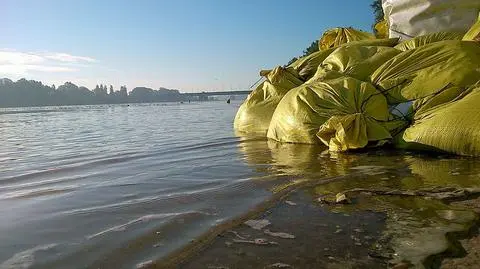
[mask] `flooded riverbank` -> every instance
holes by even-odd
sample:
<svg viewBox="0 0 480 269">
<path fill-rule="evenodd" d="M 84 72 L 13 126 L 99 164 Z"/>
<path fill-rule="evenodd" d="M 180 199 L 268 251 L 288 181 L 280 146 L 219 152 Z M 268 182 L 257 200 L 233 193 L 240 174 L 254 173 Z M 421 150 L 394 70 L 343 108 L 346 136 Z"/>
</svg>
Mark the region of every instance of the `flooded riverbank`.
<svg viewBox="0 0 480 269">
<path fill-rule="evenodd" d="M 181 268 L 432 268 L 455 268 L 455 264 L 474 264 L 479 261 L 476 256 L 464 258 L 471 252 L 475 253 L 475 246 L 470 246 L 478 232 L 478 211 L 480 207 L 476 198 L 480 195 L 479 166 L 476 159 L 388 150 L 339 154 L 328 153 L 314 146 L 278 144 L 270 141 L 255 141 L 255 148 L 267 147 L 279 169 L 292 176 L 292 180 L 276 186 L 272 191 L 280 195 L 260 208 L 224 227 L 211 230 L 215 236 L 206 241 L 195 243 L 197 251 L 192 251 L 181 260 L 175 260 Z M 255 154 L 249 155 L 249 141 L 240 147 L 251 164 L 260 165 L 266 158 Z M 172 265 L 159 261 L 155 268 L 164 268 Z M 251 227 L 251 221 L 261 223 L 259 227 Z M 186 254 L 178 251 L 179 256 Z M 191 251 L 192 247 L 184 250 Z"/>
<path fill-rule="evenodd" d="M 249 263 L 260 267 L 280 263 L 299 268 L 311 266 L 361 266 L 381 268 L 407 260 L 412 264 L 439 264 L 445 256 L 468 257 L 468 244 L 476 244 L 468 232 L 475 226 L 477 215 L 474 211 L 476 191 L 480 186 L 480 163 L 479 159 L 372 148 L 366 151 L 343 154 L 330 153 L 322 146 L 282 144 L 262 139 L 237 137 L 232 129 L 232 120 L 239 104 L 238 103 L 167 104 L 59 107 L 30 110 L 21 108 L 3 111 L 0 117 L 5 144 L 0 145 L 0 209 L 3 219 L 0 223 L 0 268 L 129 268 L 159 266 L 171 261 L 190 269 L 200 264 L 238 268 Z M 242 223 L 251 219 L 267 219 L 271 224 L 257 231 Z M 237 240 L 252 241 L 263 239 L 279 244 L 259 245 Z M 344 193 L 350 203 L 336 204 L 338 193 Z M 426 251 L 411 255 L 409 244 Z M 463 242 L 467 247 L 462 250 L 458 245 Z"/>
</svg>

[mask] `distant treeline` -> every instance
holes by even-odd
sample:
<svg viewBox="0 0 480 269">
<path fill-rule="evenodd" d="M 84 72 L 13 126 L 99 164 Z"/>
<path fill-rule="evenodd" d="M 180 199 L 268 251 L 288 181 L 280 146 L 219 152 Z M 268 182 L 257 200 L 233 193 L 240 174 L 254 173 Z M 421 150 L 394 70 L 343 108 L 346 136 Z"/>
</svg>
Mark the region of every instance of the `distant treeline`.
<svg viewBox="0 0 480 269">
<path fill-rule="evenodd" d="M 164 102 L 185 101 L 189 98 L 177 90 L 162 88 L 155 90 L 144 87 L 137 87 L 128 92 L 125 86 L 116 91 L 111 84 L 107 89 L 107 85 L 98 85 L 92 90 L 82 86 L 78 86 L 69 82 L 57 87 L 55 85 L 49 86 L 45 85 L 38 81 L 22 79 L 15 82 L 9 79 L 0 79 L 0 107 L 37 106 L 60 105 L 78 105 L 101 104 L 131 103 L 148 102 Z"/>
</svg>

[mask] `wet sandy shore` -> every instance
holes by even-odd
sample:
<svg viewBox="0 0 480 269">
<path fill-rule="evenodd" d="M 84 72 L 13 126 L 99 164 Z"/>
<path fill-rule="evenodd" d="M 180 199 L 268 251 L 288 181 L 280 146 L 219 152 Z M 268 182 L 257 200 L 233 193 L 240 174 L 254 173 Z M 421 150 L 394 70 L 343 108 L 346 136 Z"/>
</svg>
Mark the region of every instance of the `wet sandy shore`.
<svg viewBox="0 0 480 269">
<path fill-rule="evenodd" d="M 181 268 L 350 268 L 385 268 L 385 260 L 370 256 L 370 247 L 380 238 L 381 232 L 384 228 L 384 214 L 365 211 L 351 214 L 333 213 L 319 204 L 311 203 L 310 197 L 303 191 L 298 191 L 291 194 L 287 200 L 283 200 L 257 217 L 265 223 L 265 227 L 255 229 L 246 224 L 239 225 L 230 230 L 221 233 L 207 249 L 195 255 L 192 259 L 181 266 Z"/>
<path fill-rule="evenodd" d="M 244 215 L 216 227 L 206 234 L 165 258 L 150 264 L 145 268 L 332 268 L 475 268 L 480 262 L 480 240 L 478 235 L 480 204 L 479 174 L 465 160 L 447 159 L 417 159 L 409 169 L 391 164 L 387 166 L 363 165 L 349 168 L 355 172 L 346 175 L 316 181 L 310 179 L 275 190 L 272 198 Z"/>
<path fill-rule="evenodd" d="M 183 257 L 172 263 L 157 263 L 154 268 L 346 268 L 474 268 L 479 262 L 478 212 L 478 200 L 467 199 L 462 201 L 448 202 L 425 197 L 397 195 L 376 195 L 365 191 L 355 195 L 349 194 L 348 202 L 336 203 L 335 198 L 317 194 L 313 188 L 303 188 L 294 191 L 256 213 L 216 230 L 210 239 L 191 243 L 195 248 L 186 248 L 184 253 L 179 252 L 171 257 Z"/>
<path fill-rule="evenodd" d="M 442 263 L 441 268 L 450 269 L 460 269 L 477 268 L 480 264 L 480 229 L 477 227 L 473 227 L 471 235 L 464 239 L 460 240 L 460 244 L 465 251 L 460 257 L 454 258 L 446 258 Z M 473 210 L 478 214 L 480 214 L 480 198 L 461 201 L 453 203 L 460 206 L 464 206 Z"/>
</svg>

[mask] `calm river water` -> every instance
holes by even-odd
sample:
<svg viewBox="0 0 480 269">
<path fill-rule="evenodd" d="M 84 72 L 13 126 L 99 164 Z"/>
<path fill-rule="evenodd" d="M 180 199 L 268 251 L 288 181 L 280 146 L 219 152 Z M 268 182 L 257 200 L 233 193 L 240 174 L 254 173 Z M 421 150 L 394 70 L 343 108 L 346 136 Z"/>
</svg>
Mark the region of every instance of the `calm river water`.
<svg viewBox="0 0 480 269">
<path fill-rule="evenodd" d="M 216 224 L 243 213 L 271 195 L 271 191 L 305 175 L 317 179 L 349 173 L 351 167 L 365 165 L 382 165 L 394 168 L 405 176 L 404 184 L 424 186 L 430 184 L 426 178 L 434 174 L 436 181 L 447 182 L 449 173 L 466 174 L 462 184 L 477 182 L 480 168 L 478 161 L 467 159 L 445 159 L 417 157 L 412 155 L 386 156 L 381 152 L 340 157 L 326 154 L 323 148 L 308 146 L 280 145 L 262 140 L 246 140 L 235 136 L 232 124 L 239 103 L 207 102 L 186 104 L 148 104 L 81 106 L 0 109 L 0 268 L 133 268 L 145 261 L 158 259 L 192 240 Z"/>
</svg>

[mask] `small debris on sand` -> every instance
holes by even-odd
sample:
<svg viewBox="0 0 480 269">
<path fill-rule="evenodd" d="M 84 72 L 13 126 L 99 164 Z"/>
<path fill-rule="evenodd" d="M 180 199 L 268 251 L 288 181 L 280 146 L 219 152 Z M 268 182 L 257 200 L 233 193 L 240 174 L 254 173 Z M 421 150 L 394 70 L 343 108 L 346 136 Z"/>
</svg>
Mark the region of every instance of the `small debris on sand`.
<svg viewBox="0 0 480 269">
<path fill-rule="evenodd" d="M 263 231 L 265 232 L 264 233 L 268 235 L 285 239 L 294 239 L 295 237 L 294 235 L 282 232 L 273 232 L 268 229 L 267 229 Z"/>
<path fill-rule="evenodd" d="M 276 242 L 268 241 L 267 239 L 261 238 L 256 238 L 258 239 L 250 240 L 245 240 L 233 239 L 233 242 L 238 243 L 245 243 L 257 245 L 278 245 L 278 243 Z"/>
<path fill-rule="evenodd" d="M 331 202 L 329 201 L 323 196 L 317 198 L 317 202 L 324 204 L 328 204 Z"/>
<path fill-rule="evenodd" d="M 153 265 L 153 261 L 151 260 L 147 260 L 149 261 L 145 261 L 140 263 L 136 265 L 136 269 L 142 269 L 147 268 Z"/>
<path fill-rule="evenodd" d="M 276 263 L 271 265 L 270 265 L 266 268 L 292 268 L 292 266 L 288 264 L 282 263 Z"/>
<path fill-rule="evenodd" d="M 344 193 L 338 193 L 336 196 L 336 200 L 335 200 L 337 204 L 350 204 L 351 202 Z"/>
<path fill-rule="evenodd" d="M 248 235 L 247 237 L 241 236 L 238 232 L 231 230 L 228 231 L 233 234 L 238 238 L 242 240 L 247 240 Z"/>
<path fill-rule="evenodd" d="M 260 220 L 249 220 L 244 222 L 244 224 L 256 230 L 261 230 L 267 226 L 271 224 L 272 223 L 268 220 L 266 219 L 262 219 Z"/>
<path fill-rule="evenodd" d="M 296 206 L 297 204 L 297 203 L 287 200 L 286 199 L 285 203 L 292 206 Z"/>
<path fill-rule="evenodd" d="M 393 266 L 392 269 L 408 269 L 410 267 L 408 263 L 402 262 L 400 263 L 399 263 Z"/>
</svg>

